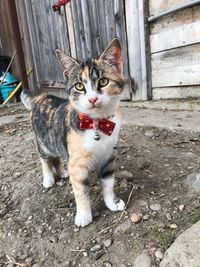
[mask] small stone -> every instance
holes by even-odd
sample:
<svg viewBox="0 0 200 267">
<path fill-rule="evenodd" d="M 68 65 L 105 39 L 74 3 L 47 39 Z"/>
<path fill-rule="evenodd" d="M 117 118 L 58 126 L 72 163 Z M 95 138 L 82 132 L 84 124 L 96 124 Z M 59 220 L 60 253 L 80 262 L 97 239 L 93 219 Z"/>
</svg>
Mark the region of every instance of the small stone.
<svg viewBox="0 0 200 267">
<path fill-rule="evenodd" d="M 83 256 L 86 257 L 88 256 L 88 254 L 85 250 L 85 252 L 83 252 Z"/>
<path fill-rule="evenodd" d="M 169 228 L 170 227 L 172 229 L 176 229 L 178 226 L 175 224 L 170 224 Z"/>
<path fill-rule="evenodd" d="M 97 251 L 101 249 L 101 246 L 102 245 L 98 244 L 96 245 L 92 247 L 91 247 L 90 251 L 93 252 Z"/>
<path fill-rule="evenodd" d="M 28 218 L 28 221 L 31 221 L 33 217 L 31 214 Z"/>
<path fill-rule="evenodd" d="M 137 223 L 141 222 L 142 218 L 143 217 L 137 214 L 132 214 L 131 219 L 131 220 L 133 223 Z"/>
<path fill-rule="evenodd" d="M 130 230 L 130 229 L 132 225 L 130 220 L 126 220 L 126 221 L 118 225 L 114 231 L 114 234 L 118 235 L 123 234 Z"/>
<path fill-rule="evenodd" d="M 134 267 L 151 267 L 151 258 L 147 251 L 144 250 L 142 253 L 137 256 L 134 263 Z"/>
<path fill-rule="evenodd" d="M 110 239 L 106 239 L 108 240 L 104 240 L 103 243 L 104 247 L 106 247 L 107 248 L 111 246 L 112 242 L 112 240 Z"/>
<path fill-rule="evenodd" d="M 25 261 L 27 265 L 31 265 L 33 261 L 33 259 L 31 258 L 27 258 Z"/>
<path fill-rule="evenodd" d="M 106 267 L 112 267 L 112 264 L 108 262 L 103 265 Z"/>
<path fill-rule="evenodd" d="M 123 179 L 120 183 L 120 187 L 127 188 L 128 186 L 128 181 L 125 179 Z"/>
<path fill-rule="evenodd" d="M 73 231 L 75 232 L 77 232 L 81 229 L 79 228 L 74 228 Z"/>
<path fill-rule="evenodd" d="M 185 206 L 182 204 L 180 205 L 178 206 L 180 207 L 178 207 L 180 211 L 184 211 L 183 210 Z"/>
<path fill-rule="evenodd" d="M 161 205 L 157 203 L 153 204 L 151 204 L 150 207 L 151 210 L 154 211 L 160 211 L 161 209 Z"/>
<path fill-rule="evenodd" d="M 150 216 L 147 214 L 143 216 L 143 221 L 145 221 L 149 220 Z"/>
<path fill-rule="evenodd" d="M 12 263 L 10 263 L 6 266 L 9 267 L 14 267 L 14 264 Z"/>
<path fill-rule="evenodd" d="M 164 256 L 162 252 L 159 250 L 158 249 L 155 253 L 155 257 L 159 260 L 162 260 Z"/>
<path fill-rule="evenodd" d="M 191 191 L 194 192 L 195 192 L 199 193 L 200 191 L 200 173 L 193 173 L 189 175 L 188 175 L 186 179 L 186 183 Z"/>
<path fill-rule="evenodd" d="M 123 179 L 129 178 L 133 178 L 133 174 L 125 170 L 124 170 L 120 172 L 119 171 L 118 176 L 121 178 L 125 178 Z"/>
<path fill-rule="evenodd" d="M 143 134 L 147 137 L 152 138 L 154 135 L 155 134 L 151 131 L 147 131 Z"/>
<path fill-rule="evenodd" d="M 168 221 L 172 221 L 172 217 L 170 213 L 166 213 L 166 217 Z"/>
</svg>

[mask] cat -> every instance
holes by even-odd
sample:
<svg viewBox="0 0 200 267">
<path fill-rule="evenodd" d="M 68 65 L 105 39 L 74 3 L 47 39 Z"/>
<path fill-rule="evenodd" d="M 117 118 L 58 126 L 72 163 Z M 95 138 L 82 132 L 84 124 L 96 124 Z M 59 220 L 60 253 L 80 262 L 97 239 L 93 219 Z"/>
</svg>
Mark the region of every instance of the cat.
<svg viewBox="0 0 200 267">
<path fill-rule="evenodd" d="M 112 211 L 120 211 L 124 209 L 125 205 L 123 201 L 115 196 L 114 191 L 114 163 L 119 135 L 121 122 L 121 117 L 119 107 L 119 102 L 120 96 L 123 90 L 124 79 L 122 74 L 123 70 L 123 63 L 121 47 L 119 41 L 116 37 L 108 46 L 98 59 L 91 59 L 81 62 L 72 58 L 60 50 L 56 50 L 56 55 L 63 69 L 63 74 L 66 80 L 66 89 L 68 93 L 68 99 L 64 99 L 43 93 L 37 96 L 33 97 L 28 90 L 22 90 L 21 99 L 25 106 L 31 110 L 31 122 L 32 128 L 35 134 L 36 141 L 42 165 L 43 177 L 43 185 L 46 189 L 52 187 L 55 183 L 53 171 L 55 170 L 57 175 L 63 179 L 69 176 L 73 189 L 76 202 L 76 209 L 75 224 L 79 227 L 83 227 L 92 222 L 92 214 L 89 193 L 89 186 L 88 177 L 91 170 L 95 170 L 100 180 L 102 188 L 105 205 Z M 61 159 L 68 160 L 68 171 L 64 170 Z"/>
</svg>

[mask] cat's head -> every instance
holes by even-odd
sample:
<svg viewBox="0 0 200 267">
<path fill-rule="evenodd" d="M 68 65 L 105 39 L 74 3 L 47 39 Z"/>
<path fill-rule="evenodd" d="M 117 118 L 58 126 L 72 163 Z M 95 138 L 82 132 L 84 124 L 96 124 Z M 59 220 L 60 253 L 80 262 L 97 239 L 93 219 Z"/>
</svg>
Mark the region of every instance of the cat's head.
<svg viewBox="0 0 200 267">
<path fill-rule="evenodd" d="M 112 116 L 118 104 L 120 95 L 123 89 L 123 64 L 121 48 L 119 41 L 116 37 L 101 55 L 99 59 L 91 59 L 81 62 L 74 59 L 59 50 L 56 50 L 56 55 L 62 66 L 64 71 L 62 71 L 67 82 L 67 89 L 71 103 L 78 111 L 94 117 Z"/>
</svg>

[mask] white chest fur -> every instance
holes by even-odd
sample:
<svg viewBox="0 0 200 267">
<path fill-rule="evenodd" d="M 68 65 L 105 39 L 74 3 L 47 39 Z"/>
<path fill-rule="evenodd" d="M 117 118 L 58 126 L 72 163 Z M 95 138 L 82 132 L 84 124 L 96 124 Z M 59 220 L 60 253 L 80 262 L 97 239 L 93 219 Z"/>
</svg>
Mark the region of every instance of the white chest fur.
<svg viewBox="0 0 200 267">
<path fill-rule="evenodd" d="M 112 119 L 108 119 L 115 123 L 115 127 L 111 135 L 109 136 L 105 134 L 100 131 L 97 132 L 100 136 L 100 140 L 94 140 L 95 132 L 96 131 L 92 129 L 90 130 L 86 130 L 84 133 L 84 141 L 85 141 L 84 145 L 86 149 L 92 153 L 92 162 L 90 163 L 92 168 L 95 168 L 101 165 L 110 158 L 110 157 L 113 152 L 113 147 L 118 143 L 119 133 L 121 125 L 121 121 L 119 117 L 114 116 Z"/>
</svg>

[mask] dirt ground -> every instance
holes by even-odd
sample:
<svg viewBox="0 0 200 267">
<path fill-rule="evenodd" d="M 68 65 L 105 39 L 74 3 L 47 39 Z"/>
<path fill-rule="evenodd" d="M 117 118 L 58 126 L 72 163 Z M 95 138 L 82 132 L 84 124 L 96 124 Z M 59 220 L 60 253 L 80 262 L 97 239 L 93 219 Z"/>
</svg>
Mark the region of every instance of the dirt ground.
<svg viewBox="0 0 200 267">
<path fill-rule="evenodd" d="M 41 168 L 32 131 L 28 122 L 21 122 L 0 126 L 0 175 L 1 179 L 0 188 L 0 266 L 12 266 L 57 267 L 78 266 L 119 267 L 134 266 L 134 261 L 136 257 L 143 249 L 147 249 L 152 258 L 153 266 L 159 266 L 159 259 L 155 255 L 157 251 L 164 252 L 178 235 L 195 222 L 200 219 L 200 197 L 189 192 L 185 184 L 186 175 L 199 171 L 200 161 L 200 135 L 186 132 L 175 132 L 153 128 L 130 126 L 126 125 L 122 130 L 116 165 L 116 192 L 126 203 L 130 195 L 130 201 L 126 210 L 123 214 L 110 212 L 104 205 L 98 181 L 93 174 L 90 183 L 92 204 L 96 211 L 97 216 L 91 224 L 85 228 L 79 229 L 74 225 L 75 203 L 71 186 L 68 179 L 64 180 L 57 179 L 56 185 L 48 191 L 44 190 L 41 183 L 42 179 Z M 142 216 L 141 222 L 134 224 L 130 219 L 133 212 Z M 120 217 L 121 221 L 113 225 Z M 81 250 L 85 244 L 85 250 Z"/>
</svg>

